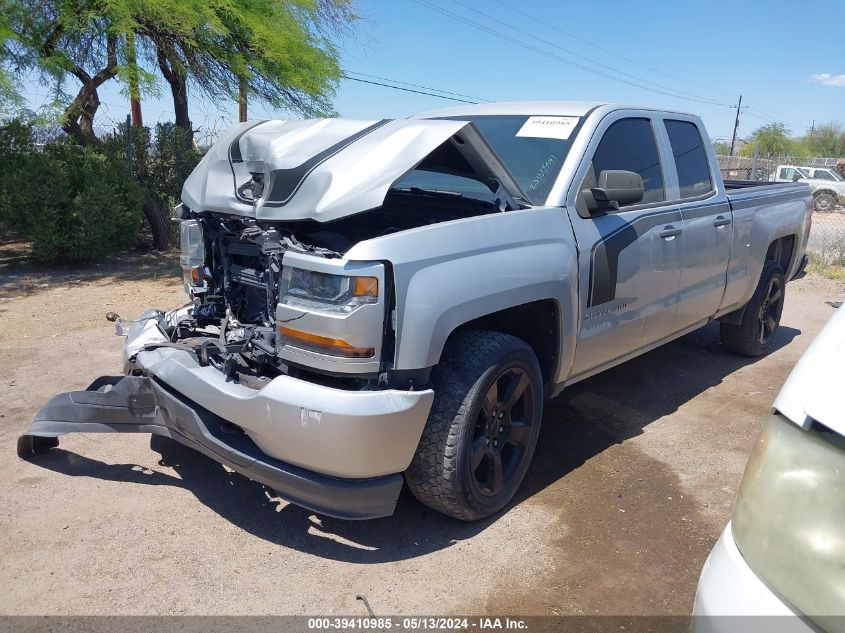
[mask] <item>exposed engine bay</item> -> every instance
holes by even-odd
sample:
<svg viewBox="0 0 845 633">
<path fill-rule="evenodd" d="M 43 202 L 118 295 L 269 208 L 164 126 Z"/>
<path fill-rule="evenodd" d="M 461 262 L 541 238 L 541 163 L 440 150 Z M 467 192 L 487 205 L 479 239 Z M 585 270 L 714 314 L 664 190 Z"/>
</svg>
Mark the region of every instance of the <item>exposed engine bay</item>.
<svg viewBox="0 0 845 633">
<path fill-rule="evenodd" d="M 182 207 L 182 264 L 186 290 L 193 298 L 192 306 L 169 335 L 173 343 L 192 347 L 201 364 L 214 366 L 233 378 L 259 386 L 264 378 L 297 371 L 278 359 L 279 333 L 276 312 L 280 297 L 285 253 L 294 252 L 330 259 L 340 258 L 358 242 L 422 226 L 502 211 L 501 204 L 491 193 L 489 200 L 464 196 L 458 192 L 392 189 L 381 208 L 329 223 L 306 221 L 264 223 L 248 218 L 210 213 L 196 213 Z"/>
</svg>

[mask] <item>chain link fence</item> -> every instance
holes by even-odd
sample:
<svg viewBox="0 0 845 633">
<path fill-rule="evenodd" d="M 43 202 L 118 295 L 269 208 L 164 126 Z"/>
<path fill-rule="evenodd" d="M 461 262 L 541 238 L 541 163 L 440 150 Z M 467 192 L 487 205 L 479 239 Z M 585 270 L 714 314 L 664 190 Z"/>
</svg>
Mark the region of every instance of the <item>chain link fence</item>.
<svg viewBox="0 0 845 633">
<path fill-rule="evenodd" d="M 807 249 L 810 260 L 809 270 L 814 273 L 838 281 L 845 281 L 845 195 L 836 195 L 836 203 L 831 207 L 822 207 L 818 205 L 818 195 L 831 188 L 827 181 L 815 179 L 810 181 L 810 186 L 814 194 L 814 211 Z M 825 157 L 810 158 L 785 155 L 749 157 L 717 155 L 721 176 L 727 180 L 749 180 L 763 182 L 778 182 L 778 167 L 785 166 L 816 169 L 821 168 L 830 170 L 843 179 L 835 185 L 845 191 L 845 159 Z"/>
<path fill-rule="evenodd" d="M 809 271 L 835 280 L 845 282 L 845 213 L 835 213 L 821 214 L 815 213 L 813 219 L 807 249 L 810 260 Z"/>
<path fill-rule="evenodd" d="M 780 155 L 753 157 L 719 155 L 717 157 L 723 178 L 728 179 L 766 181 L 772 181 L 776 180 L 778 166 L 791 166 L 813 168 L 823 168 L 833 170 L 841 177 L 845 178 L 845 158 L 836 158 L 822 157 L 810 158 L 787 155 Z"/>
</svg>

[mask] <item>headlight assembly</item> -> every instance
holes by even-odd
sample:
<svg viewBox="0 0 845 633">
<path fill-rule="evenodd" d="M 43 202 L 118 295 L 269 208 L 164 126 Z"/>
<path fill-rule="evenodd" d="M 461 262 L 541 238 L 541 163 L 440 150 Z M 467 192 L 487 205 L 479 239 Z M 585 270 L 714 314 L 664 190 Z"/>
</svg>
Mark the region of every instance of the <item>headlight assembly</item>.
<svg viewBox="0 0 845 633">
<path fill-rule="evenodd" d="M 808 616 L 845 614 L 845 505 L 845 438 L 833 432 L 814 427 L 805 431 L 778 413 L 768 419 L 749 460 L 734 510 L 732 529 L 737 546 L 750 567 L 796 610 Z M 845 632 L 842 619 L 833 622 L 832 630 Z M 830 630 L 817 622 L 825 630 Z"/>
<path fill-rule="evenodd" d="M 378 312 L 377 321 L 359 309 L 379 303 L 379 277 L 368 275 L 339 274 L 310 270 L 293 266 L 284 266 L 280 288 L 280 308 L 302 310 L 308 317 L 294 316 L 278 321 L 279 341 L 281 345 L 335 357 L 350 359 L 369 359 L 375 357 L 378 340 L 381 335 L 382 311 Z"/>
<path fill-rule="evenodd" d="M 377 277 L 339 275 L 308 270 L 292 267 L 285 267 L 282 274 L 281 293 L 281 303 L 292 307 L 340 315 L 348 314 L 363 305 L 378 303 L 379 286 Z"/>
</svg>

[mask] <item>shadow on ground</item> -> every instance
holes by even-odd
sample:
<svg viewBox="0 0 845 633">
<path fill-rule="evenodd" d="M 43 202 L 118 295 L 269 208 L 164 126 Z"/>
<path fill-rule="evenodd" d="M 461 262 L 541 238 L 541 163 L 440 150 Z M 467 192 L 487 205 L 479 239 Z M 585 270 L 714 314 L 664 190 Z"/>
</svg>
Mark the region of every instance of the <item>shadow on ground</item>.
<svg viewBox="0 0 845 633">
<path fill-rule="evenodd" d="M 313 512 L 273 499 L 267 488 L 229 471 L 201 454 L 165 438 L 154 437 L 150 446 L 161 454 L 160 465 L 173 468 L 179 477 L 129 464 L 107 464 L 56 448 L 32 460 L 45 468 L 68 475 L 144 484 L 178 486 L 191 491 L 201 502 L 238 527 L 268 542 L 334 560 L 365 564 L 407 559 L 433 552 L 478 534 L 501 516 L 470 524 L 448 518 L 422 506 L 405 490 L 393 516 L 359 523 L 315 516 Z M 537 454 L 515 502 L 522 501 L 547 488 L 594 456 L 627 439 L 640 434 L 647 425 L 668 414 L 739 369 L 756 361 L 724 352 L 719 342 L 718 324 L 712 324 L 677 341 L 575 385 L 546 406 Z M 781 325 L 775 344 L 775 350 L 789 343 L 801 331 Z"/>
<path fill-rule="evenodd" d="M 181 274 L 178 249 L 161 252 L 140 246 L 134 250 L 112 254 L 102 263 L 64 267 L 57 265 L 43 265 L 29 262 L 29 246 L 22 242 L 0 243 L 0 298 L 34 295 L 43 290 L 61 286 L 89 285 L 111 280 L 132 281 L 163 279 L 177 279 Z"/>
</svg>

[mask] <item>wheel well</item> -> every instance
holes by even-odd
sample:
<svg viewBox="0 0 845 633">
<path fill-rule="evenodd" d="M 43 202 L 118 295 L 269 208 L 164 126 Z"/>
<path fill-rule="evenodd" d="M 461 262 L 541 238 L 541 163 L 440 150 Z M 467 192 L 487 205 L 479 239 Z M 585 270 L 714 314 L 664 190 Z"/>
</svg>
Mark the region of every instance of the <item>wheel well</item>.
<svg viewBox="0 0 845 633">
<path fill-rule="evenodd" d="M 794 249 L 795 239 L 794 234 L 776 239 L 769 245 L 766 256 L 766 260 L 774 261 L 778 263 L 786 275 L 791 262 Z"/>
<path fill-rule="evenodd" d="M 450 338 L 459 332 L 469 329 L 486 329 L 513 335 L 525 341 L 533 350 L 538 360 L 547 391 L 554 380 L 557 367 L 559 348 L 559 321 L 557 304 L 552 300 L 542 300 L 505 309 L 477 318 L 458 327 L 450 334 Z"/>
<path fill-rule="evenodd" d="M 827 194 L 832 196 L 836 199 L 838 198 L 837 194 L 833 191 L 831 190 L 821 189 L 819 190 L 818 190 L 813 193 L 813 197 L 816 197 L 823 194 Z"/>
</svg>

